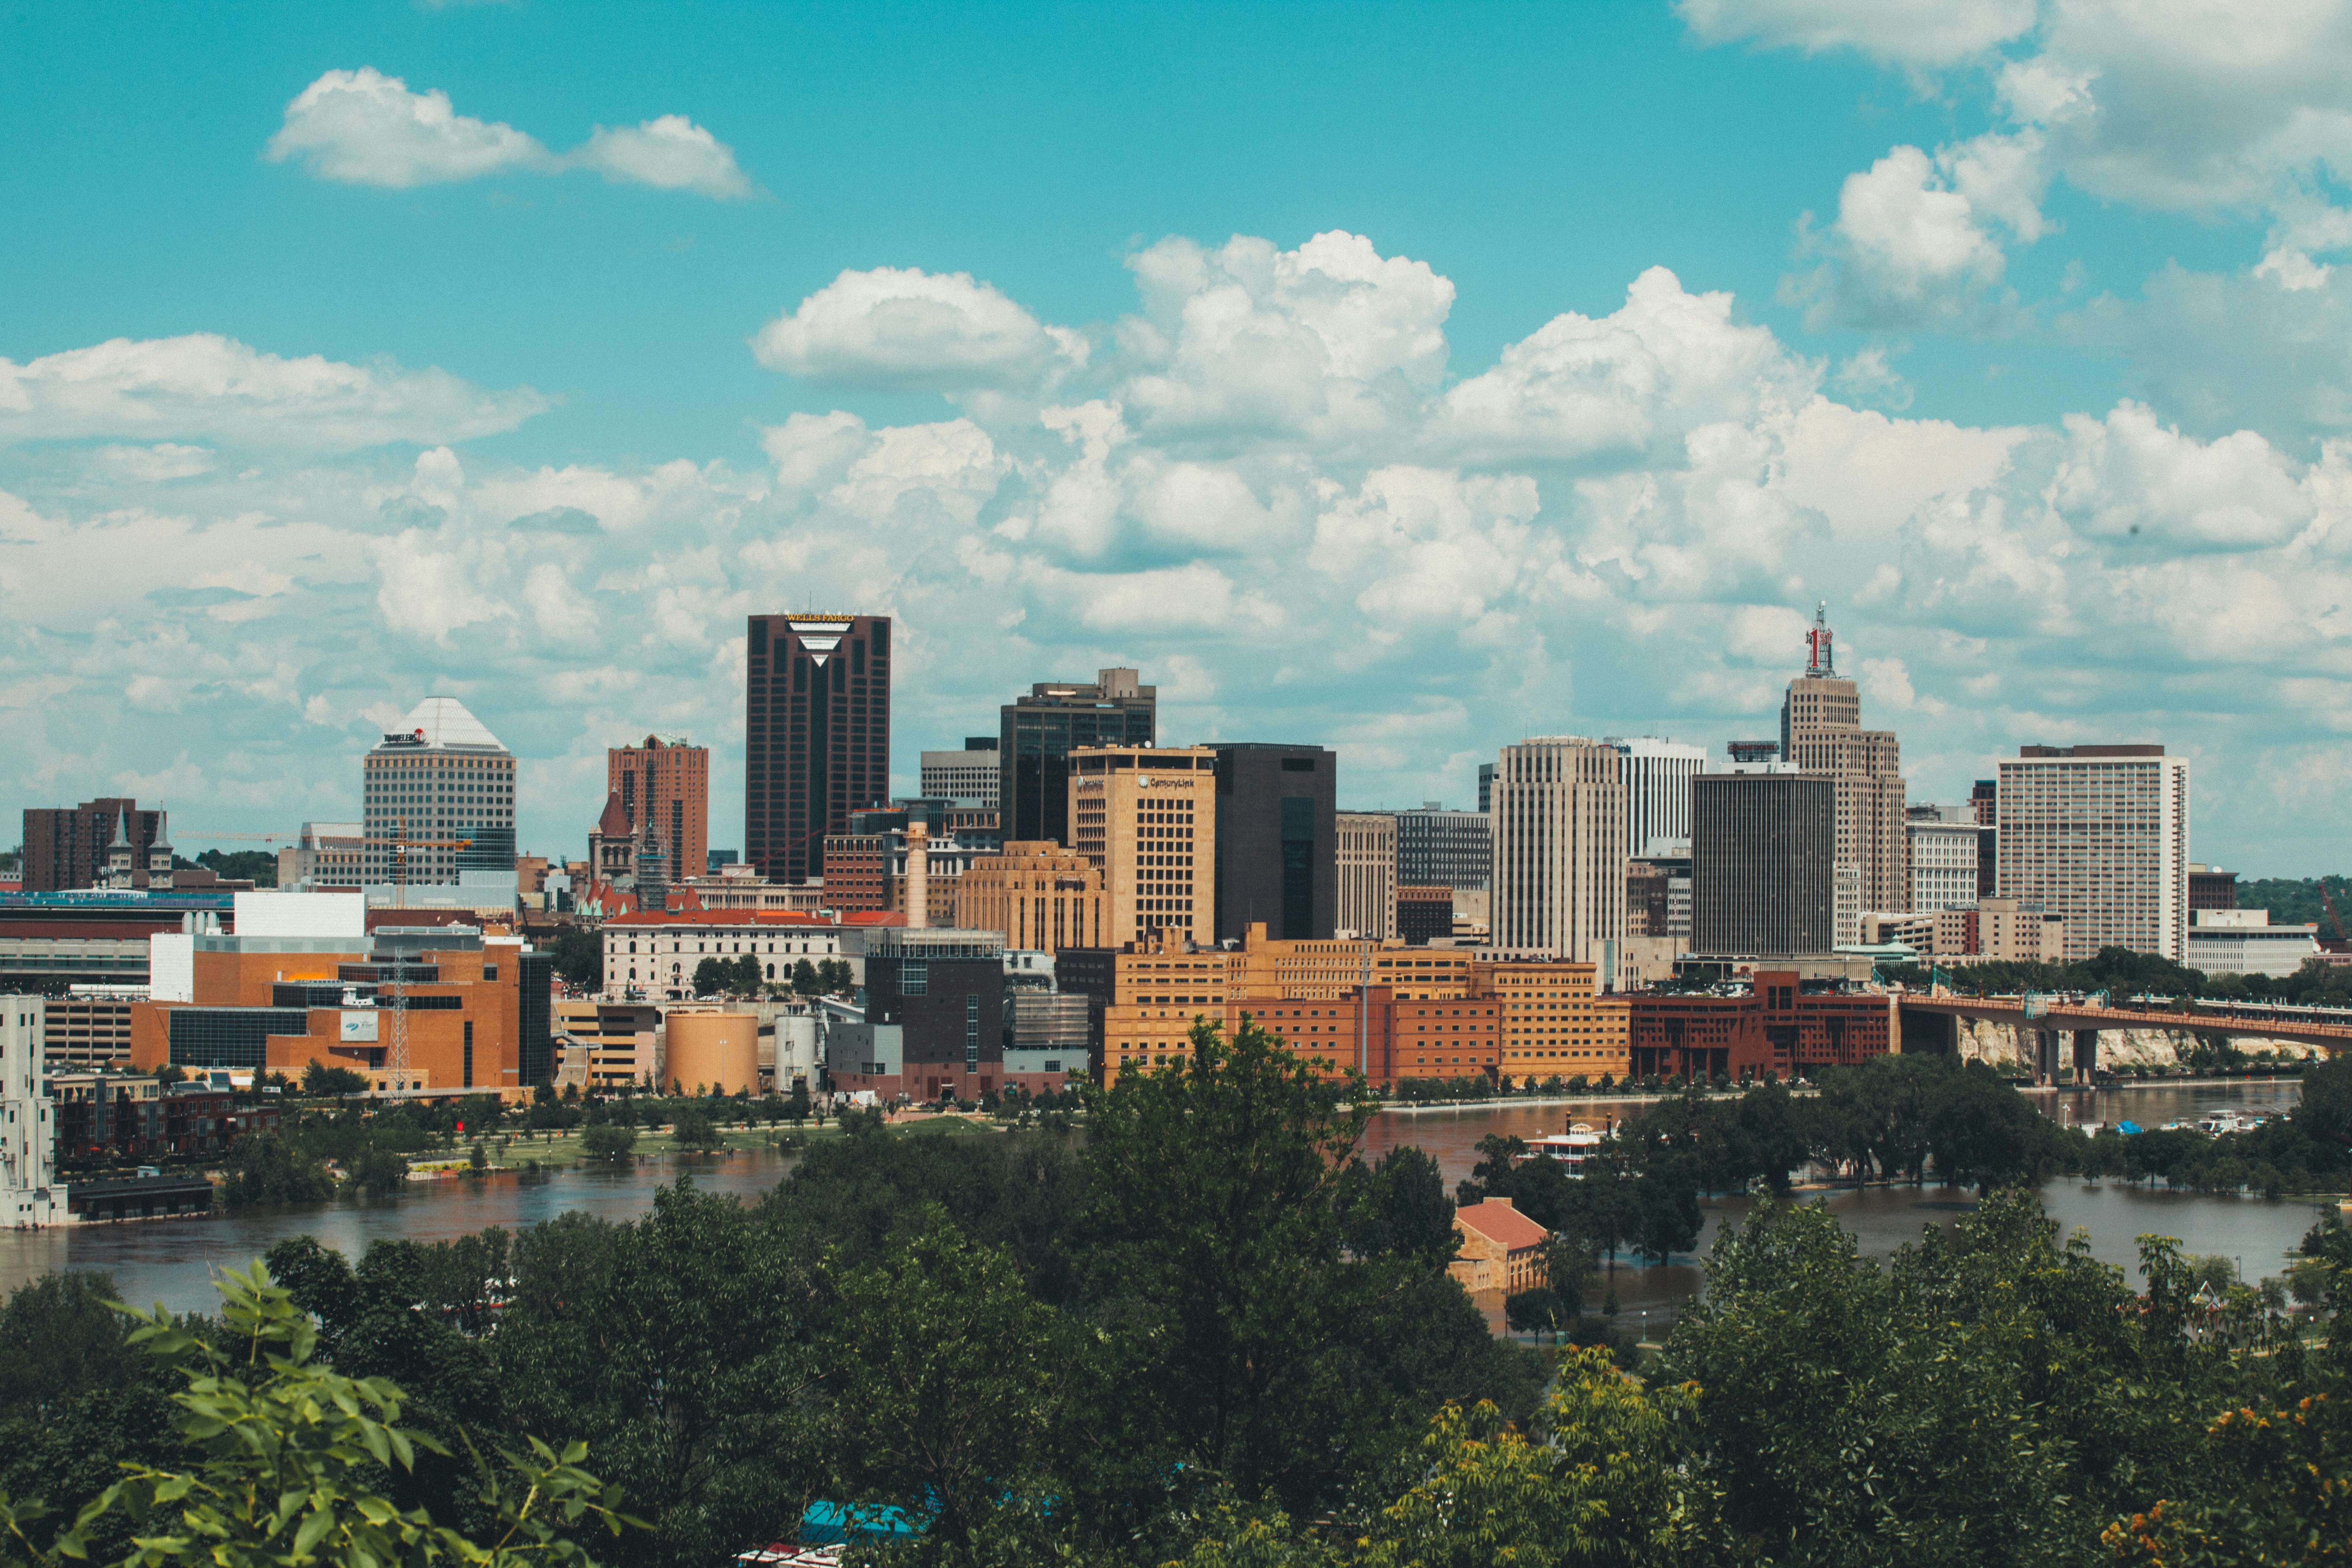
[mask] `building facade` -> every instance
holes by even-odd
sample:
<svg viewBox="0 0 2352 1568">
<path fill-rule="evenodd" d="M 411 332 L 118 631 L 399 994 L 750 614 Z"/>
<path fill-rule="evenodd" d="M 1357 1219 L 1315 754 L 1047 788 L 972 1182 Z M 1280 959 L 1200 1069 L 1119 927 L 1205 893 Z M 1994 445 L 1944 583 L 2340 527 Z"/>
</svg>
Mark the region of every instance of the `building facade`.
<svg viewBox="0 0 2352 1568">
<path fill-rule="evenodd" d="M 409 886 L 458 884 L 465 871 L 512 872 L 515 860 L 515 758 L 456 698 L 429 696 L 362 759 L 362 882 L 369 885 L 404 881 Z"/>
<path fill-rule="evenodd" d="M 1706 772 L 1706 749 L 1660 738 L 1645 737 L 1607 739 L 1621 755 L 1627 795 L 1627 855 L 1633 858 L 1685 855 L 1690 836 L 1690 779 Z"/>
<path fill-rule="evenodd" d="M 1068 771 L 1068 816 L 1073 847 L 1104 874 L 1107 934 L 1120 942 L 1153 940 L 1206 944 L 1214 941 L 1214 882 L 1221 828 L 1216 753 L 1207 748 L 1080 748 L 1063 760 Z"/>
<path fill-rule="evenodd" d="M 1695 779 L 1692 854 L 1693 951 L 1702 954 L 1774 956 L 1828 952 L 1832 946 L 1836 889 L 1836 786 L 1832 779 L 1814 773 L 1772 772 L 1701 775 Z"/>
<path fill-rule="evenodd" d="M 1001 709 L 998 801 L 1004 837 L 1026 841 L 1050 840 L 1067 847 L 1075 845 L 1069 813 L 1070 755 L 1080 749 L 1109 747 L 1150 749 L 1156 746 L 1156 687 L 1140 685 L 1136 669 L 1117 668 L 1099 670 L 1096 683 L 1045 682 L 1034 684 L 1029 694 Z"/>
<path fill-rule="evenodd" d="M 1009 949 L 1058 952 L 1066 948 L 1100 948 L 1109 944 L 1108 905 L 1104 871 L 1087 857 L 1048 841 L 1015 841 L 1005 844 L 1000 853 L 973 860 L 958 885 L 955 923 L 965 928 L 997 931 Z"/>
<path fill-rule="evenodd" d="M 1546 737 L 1503 748 L 1492 788 L 1491 944 L 1501 951 L 1612 965 L 1625 936 L 1626 805 L 1622 757 L 1612 745 L 1579 737 Z"/>
<path fill-rule="evenodd" d="M 923 751 L 919 758 L 919 784 L 922 796 L 946 799 L 961 805 L 995 810 L 1000 808 L 1002 783 L 998 736 L 967 737 L 961 751 Z"/>
<path fill-rule="evenodd" d="M 2239 873 L 2228 871 L 2221 867 L 2192 862 L 2188 871 L 2189 906 L 2192 913 L 2202 910 L 2231 910 L 2237 908 L 2236 882 Z"/>
<path fill-rule="evenodd" d="M 1998 780 L 1976 780 L 1972 786 L 1969 805 L 1970 818 L 1985 830 L 1979 840 L 1978 891 L 1980 898 L 1995 897 L 1998 891 Z"/>
<path fill-rule="evenodd" d="M 2188 967 L 2208 973 L 2256 974 L 2280 978 L 2295 973 L 2305 961 L 2319 954 L 2316 924 L 2272 925 L 2266 910 L 2198 910 L 2188 935 Z"/>
<path fill-rule="evenodd" d="M 1407 945 L 1422 946 L 1449 939 L 1454 931 L 1455 894 L 1451 888 L 1400 885 L 1397 890 L 1395 935 Z"/>
<path fill-rule="evenodd" d="M 1496 998 L 1499 1014 L 1501 1073 L 1516 1081 L 1541 1081 L 1554 1078 L 1622 1079 L 1629 1070 L 1625 998 L 1601 994 L 1599 967 L 1590 963 L 1503 963 L 1478 964 L 1475 980 L 1479 990 Z"/>
<path fill-rule="evenodd" d="M 2188 759 L 2166 756 L 2160 744 L 2021 746 L 2019 757 L 2000 762 L 1998 798 L 2000 897 L 2036 904 L 2063 919 L 2067 961 L 2092 958 L 2102 947 L 2117 946 L 2187 963 L 2189 775 Z"/>
<path fill-rule="evenodd" d="M 608 749 L 608 794 L 617 797 L 629 826 L 643 829 L 658 844 L 665 858 L 663 882 L 667 886 L 708 874 L 709 836 L 709 752 L 683 739 L 648 734 L 640 744 Z"/>
<path fill-rule="evenodd" d="M 365 886 L 365 826 L 359 823 L 304 822 L 294 846 L 278 851 L 277 886 L 285 890 L 299 889 L 356 891 Z"/>
<path fill-rule="evenodd" d="M 1388 814 L 1343 812 L 1336 814 L 1334 829 L 1339 887 L 1338 930 L 1355 936 L 1383 941 L 1397 934 L 1396 820 Z"/>
<path fill-rule="evenodd" d="M 163 813 L 141 809 L 130 797 L 103 797 L 69 808 L 28 808 L 23 812 L 21 847 L 21 891 L 31 894 L 94 889 L 108 877 L 115 844 L 123 841 L 138 868 L 148 868 L 151 849 L 163 832 Z"/>
<path fill-rule="evenodd" d="M 752 616 L 748 622 L 746 710 L 745 859 L 771 881 L 802 883 L 822 875 L 824 837 L 846 830 L 848 813 L 887 801 L 890 752 L 891 621 L 885 616 L 810 614 Z"/>
<path fill-rule="evenodd" d="M 44 1086 L 42 998 L 36 994 L 0 994 L 0 1218 L 11 1228 L 38 1228 L 66 1219 L 66 1193 L 58 1185 L 56 1167 L 58 1135 L 55 1104 Z"/>
<path fill-rule="evenodd" d="M 1972 822 L 1938 819 L 1912 819 L 1906 824 L 1911 891 L 1905 910 L 1927 912 L 1973 905 L 1978 899 L 1981 843 L 1990 831 Z"/>
<path fill-rule="evenodd" d="M 1430 800 L 1418 808 L 1388 812 L 1397 822 L 1397 879 L 1400 886 L 1443 887 L 1462 890 L 1487 889 L 1492 858 L 1488 817 L 1484 805 L 1478 811 L 1451 811 Z M 1482 765 L 1482 796 L 1491 790 L 1490 763 Z"/>
<path fill-rule="evenodd" d="M 1834 933 L 1838 942 L 1855 941 L 1861 910 L 1896 911 L 1909 908 L 1910 890 L 1906 861 L 1905 785 L 1900 773 L 1898 743 L 1894 732 L 1862 730 L 1858 686 L 1834 674 L 1832 634 L 1819 612 L 1814 628 L 1808 636 L 1811 653 L 1807 669 L 1790 684 L 1781 713 L 1780 759 L 1803 770 L 1826 774 L 1836 783 L 1837 860 L 1855 872 L 1850 921 Z"/>
<path fill-rule="evenodd" d="M 1252 925 L 1263 924 L 1279 940 L 1309 941 L 1330 939 L 1338 929 L 1339 886 L 1336 837 L 1337 755 L 1325 748 L 1261 743 L 1220 743 L 1209 748 L 1215 753 L 1218 830 L 1215 850 L 1214 930 L 1218 940 L 1236 940 Z"/>
<path fill-rule="evenodd" d="M 1647 993 L 1626 998 L 1630 1008 L 1631 1072 L 1634 1078 L 1704 1081 L 1722 1077 L 1735 1081 L 1770 1073 L 1781 1079 L 1812 1076 L 1828 1068 L 1857 1065 L 1889 1051 L 1893 1012 L 1888 996 L 1804 991 L 1794 971 L 1758 970 L 1748 994 L 1733 996 Z"/>
</svg>

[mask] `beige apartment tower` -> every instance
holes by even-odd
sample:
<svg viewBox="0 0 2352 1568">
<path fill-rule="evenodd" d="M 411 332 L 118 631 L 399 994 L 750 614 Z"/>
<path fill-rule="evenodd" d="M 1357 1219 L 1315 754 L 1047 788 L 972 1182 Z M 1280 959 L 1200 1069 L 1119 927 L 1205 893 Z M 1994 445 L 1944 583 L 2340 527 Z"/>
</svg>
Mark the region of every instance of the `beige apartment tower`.
<svg viewBox="0 0 2352 1568">
<path fill-rule="evenodd" d="M 1398 935 L 1397 819 L 1389 814 L 1338 812 L 1335 838 L 1339 886 L 1338 927 L 1366 940 L 1385 941 Z"/>
<path fill-rule="evenodd" d="M 1811 657 L 1804 673 L 1790 683 L 1781 715 L 1781 757 L 1801 770 L 1830 776 L 1835 784 L 1836 865 L 1840 868 L 1833 941 L 1846 944 L 1857 941 L 1862 910 L 1901 912 L 1911 909 L 1905 789 L 1895 733 L 1863 730 L 1857 684 L 1834 675 L 1832 632 L 1825 623 L 1825 605 L 1818 608 L 1815 626 L 1807 636 Z"/>
<path fill-rule="evenodd" d="M 2039 907 L 2063 921 L 2063 955 L 2069 962 L 2089 958 L 2113 945 L 2187 962 L 2189 763 L 2153 744 L 2022 746 L 2017 758 L 2000 761 L 1997 801 L 2000 899 Z"/>
<path fill-rule="evenodd" d="M 1109 947 L 1155 939 L 1174 945 L 1189 941 L 1206 946 L 1214 942 L 1217 810 L 1216 752 L 1210 748 L 1119 747 L 1075 748 L 1068 753 L 1068 819 L 1074 849 L 1102 872 L 1106 897 L 1099 945 Z"/>
<path fill-rule="evenodd" d="M 1058 952 L 1066 948 L 1113 947 L 1106 923 L 1105 873 L 1086 856 L 1049 841 L 1014 841 L 1004 844 L 1000 854 L 974 858 L 957 883 L 955 924 L 962 928 L 1001 931 L 1007 949 Z"/>
<path fill-rule="evenodd" d="M 1626 794 L 1619 752 L 1604 742 L 1580 737 L 1543 737 L 1503 748 L 1493 780 L 1490 810 L 1492 855 L 1490 939 L 1492 948 L 1517 956 L 1543 956 L 1600 965 L 1603 986 L 1612 985 L 1626 931 Z"/>
</svg>

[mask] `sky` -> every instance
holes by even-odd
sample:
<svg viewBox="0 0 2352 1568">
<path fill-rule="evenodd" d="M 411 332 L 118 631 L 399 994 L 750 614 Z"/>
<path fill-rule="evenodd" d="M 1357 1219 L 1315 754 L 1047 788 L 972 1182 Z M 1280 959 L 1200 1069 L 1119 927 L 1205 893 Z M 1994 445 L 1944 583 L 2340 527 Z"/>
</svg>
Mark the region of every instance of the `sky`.
<svg viewBox="0 0 2352 1568">
<path fill-rule="evenodd" d="M 1030 683 L 1132 664 L 1160 689 L 1162 740 L 1317 742 L 1339 750 L 1343 806 L 1472 802 L 1477 763 L 1528 734 L 1768 736 L 1821 603 L 1871 725 L 1896 731 L 1913 801 L 1955 803 L 2019 744 L 2153 740 L 2193 759 L 2192 855 L 2254 875 L 2318 875 L 2352 858 L 2352 4 L 2053 0 L 1683 0 L 1670 5 L 0 5 L 0 811 L 122 794 L 170 810 L 177 846 L 356 816 L 362 752 L 426 695 L 457 696 L 517 753 L 522 847 L 577 858 L 604 799 L 604 748 L 658 731 L 713 747 L 712 845 L 740 844 L 744 616 L 808 607 L 896 616 L 894 765 L 900 789 Z"/>
</svg>

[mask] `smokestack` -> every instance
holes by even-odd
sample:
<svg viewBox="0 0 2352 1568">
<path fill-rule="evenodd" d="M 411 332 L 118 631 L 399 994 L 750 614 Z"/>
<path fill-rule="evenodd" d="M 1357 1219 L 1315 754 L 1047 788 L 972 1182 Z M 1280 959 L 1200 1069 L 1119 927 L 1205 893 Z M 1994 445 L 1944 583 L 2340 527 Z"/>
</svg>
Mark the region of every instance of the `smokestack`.
<svg viewBox="0 0 2352 1568">
<path fill-rule="evenodd" d="M 910 821 L 906 831 L 906 904 L 907 922 L 909 929 L 922 929 L 928 927 L 928 826 L 922 821 Z"/>
</svg>

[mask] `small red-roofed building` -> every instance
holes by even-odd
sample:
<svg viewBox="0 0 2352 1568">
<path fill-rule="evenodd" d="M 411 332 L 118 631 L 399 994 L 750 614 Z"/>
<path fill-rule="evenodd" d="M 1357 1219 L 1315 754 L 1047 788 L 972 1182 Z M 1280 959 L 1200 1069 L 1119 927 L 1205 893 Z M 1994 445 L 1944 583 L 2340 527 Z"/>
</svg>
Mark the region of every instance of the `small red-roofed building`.
<svg viewBox="0 0 2352 1568">
<path fill-rule="evenodd" d="M 1547 1283 L 1543 1252 L 1551 1233 L 1515 1208 L 1511 1198 L 1496 1197 L 1455 1210 L 1454 1226 L 1463 1241 L 1454 1259 L 1448 1266 L 1448 1273 L 1472 1293 L 1493 1290 L 1510 1294 L 1534 1289 Z"/>
</svg>

